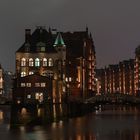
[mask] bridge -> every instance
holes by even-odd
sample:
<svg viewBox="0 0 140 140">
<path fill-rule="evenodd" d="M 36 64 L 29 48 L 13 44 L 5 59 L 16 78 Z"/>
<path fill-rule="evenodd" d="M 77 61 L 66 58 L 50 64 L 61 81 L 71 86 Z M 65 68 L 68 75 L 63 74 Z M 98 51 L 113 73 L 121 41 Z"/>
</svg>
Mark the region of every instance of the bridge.
<svg viewBox="0 0 140 140">
<path fill-rule="evenodd" d="M 93 97 L 89 98 L 85 100 L 84 101 L 85 104 L 94 104 L 98 103 L 103 104 L 108 103 L 113 104 L 111 103 L 118 104 L 140 104 L 140 97 L 132 96 L 134 95 L 120 94 L 104 94 L 102 95 L 97 95 Z"/>
</svg>

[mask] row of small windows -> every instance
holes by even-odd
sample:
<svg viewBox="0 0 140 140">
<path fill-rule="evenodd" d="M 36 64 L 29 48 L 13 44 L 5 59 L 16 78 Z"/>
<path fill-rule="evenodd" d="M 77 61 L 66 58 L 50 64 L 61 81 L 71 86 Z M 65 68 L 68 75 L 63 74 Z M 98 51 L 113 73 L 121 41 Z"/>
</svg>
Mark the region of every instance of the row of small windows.
<svg viewBox="0 0 140 140">
<path fill-rule="evenodd" d="M 32 66 L 36 65 L 34 66 L 39 67 L 40 66 L 40 62 L 41 62 L 39 58 L 36 58 L 34 62 L 33 58 L 30 58 L 29 60 L 29 64 L 28 65 L 32 67 Z M 48 59 L 44 58 L 43 59 L 43 66 L 53 66 L 53 59 L 51 58 Z M 26 66 L 27 64 L 27 62 L 25 58 L 22 58 L 21 61 L 21 66 Z"/>
<path fill-rule="evenodd" d="M 49 73 L 42 73 L 43 76 L 53 76 L 53 73 L 51 72 L 47 72 Z M 28 75 L 28 73 L 24 72 L 21 72 L 21 75 L 19 76 L 23 77 Z M 34 72 L 33 71 L 29 71 L 29 76 L 30 75 L 34 74 Z"/>
<path fill-rule="evenodd" d="M 36 83 L 35 82 L 34 87 L 46 87 L 46 83 Z M 32 87 L 32 84 L 30 83 L 21 83 L 21 85 L 19 86 L 24 87 Z"/>
<path fill-rule="evenodd" d="M 49 73 L 42 73 L 43 76 L 53 76 L 53 73 L 51 72 L 47 72 Z M 24 77 L 28 75 L 26 72 L 21 72 L 21 77 Z M 33 71 L 29 71 L 29 75 L 33 75 L 35 73 Z"/>
</svg>

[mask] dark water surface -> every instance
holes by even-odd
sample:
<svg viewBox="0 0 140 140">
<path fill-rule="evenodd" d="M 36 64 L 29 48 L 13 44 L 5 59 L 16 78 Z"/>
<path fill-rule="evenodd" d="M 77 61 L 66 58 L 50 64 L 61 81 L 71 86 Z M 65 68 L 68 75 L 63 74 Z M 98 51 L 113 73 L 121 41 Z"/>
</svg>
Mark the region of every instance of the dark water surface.
<svg viewBox="0 0 140 140">
<path fill-rule="evenodd" d="M 42 125 L 38 124 L 34 125 L 31 125 L 27 122 L 30 122 L 33 117 L 34 119 L 34 115 L 32 114 L 24 108 L 19 112 L 15 113 L 15 115 L 12 114 L 12 118 L 11 115 L 11 111 L 10 107 L 6 106 L 0 106 L 0 140 L 140 140 L 140 107 L 124 106 L 112 106 L 108 105 L 102 107 L 98 110 L 92 113 L 79 117 L 63 119 L 60 116 L 59 120 L 54 117 L 56 112 L 52 112 L 54 113 L 53 118 L 54 116 L 53 122 L 49 123 L 45 123 Z M 41 110 L 38 110 L 37 115 L 41 115 Z"/>
</svg>

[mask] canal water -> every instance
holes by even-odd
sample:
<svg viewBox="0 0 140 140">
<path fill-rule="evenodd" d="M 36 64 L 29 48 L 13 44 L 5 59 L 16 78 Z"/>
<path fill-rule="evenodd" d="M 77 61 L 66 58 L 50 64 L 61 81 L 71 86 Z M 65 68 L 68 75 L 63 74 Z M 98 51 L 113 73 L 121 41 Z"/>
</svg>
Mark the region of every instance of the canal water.
<svg viewBox="0 0 140 140">
<path fill-rule="evenodd" d="M 55 106 L 53 112 L 53 119 L 48 124 L 47 120 L 48 118 L 43 110 L 39 108 L 36 113 L 23 108 L 19 112 L 19 110 L 14 111 L 8 106 L 0 106 L 0 140 L 140 140 L 140 107 L 131 106 L 127 105 L 128 106 L 112 105 L 107 105 L 105 106 L 100 106 L 93 112 L 82 116 L 72 117 L 64 117 L 63 118 L 64 114 L 61 109 L 61 106 Z M 56 108 L 60 112 L 57 116 Z"/>
</svg>

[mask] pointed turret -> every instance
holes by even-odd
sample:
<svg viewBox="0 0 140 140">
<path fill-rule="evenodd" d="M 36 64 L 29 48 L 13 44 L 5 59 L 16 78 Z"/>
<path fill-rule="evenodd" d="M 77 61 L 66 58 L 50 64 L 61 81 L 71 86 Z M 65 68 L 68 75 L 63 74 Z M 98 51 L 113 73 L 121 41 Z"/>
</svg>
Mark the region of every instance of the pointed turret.
<svg viewBox="0 0 140 140">
<path fill-rule="evenodd" d="M 57 36 L 55 41 L 54 46 L 65 46 L 65 44 L 60 32 L 59 32 Z"/>
</svg>

